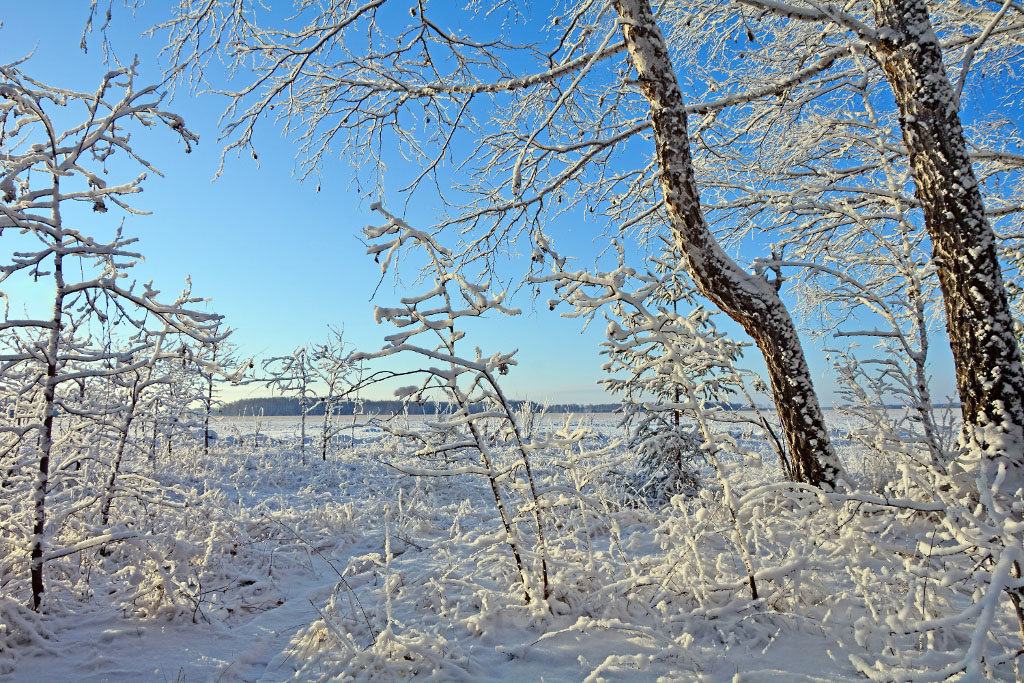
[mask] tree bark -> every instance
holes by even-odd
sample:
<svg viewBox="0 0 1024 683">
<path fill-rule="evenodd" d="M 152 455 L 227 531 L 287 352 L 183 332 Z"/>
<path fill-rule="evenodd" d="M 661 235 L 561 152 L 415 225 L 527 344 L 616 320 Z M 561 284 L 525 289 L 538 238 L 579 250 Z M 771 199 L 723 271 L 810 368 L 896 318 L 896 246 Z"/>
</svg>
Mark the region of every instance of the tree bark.
<svg viewBox="0 0 1024 683">
<path fill-rule="evenodd" d="M 49 483 L 50 467 L 56 400 L 57 379 L 65 293 L 62 264 L 63 255 L 60 250 L 55 250 L 54 265 L 55 294 L 52 318 L 45 351 L 46 375 L 43 386 L 42 417 L 42 429 L 39 442 L 39 464 L 33 493 L 34 505 L 31 547 L 30 576 L 33 610 L 39 610 L 45 590 L 43 549 L 46 535 L 46 501 Z M 55 181 L 54 188 L 58 187 Z"/>
<path fill-rule="evenodd" d="M 916 186 L 915 193 L 921 203 L 945 306 L 948 334 L 953 354 L 963 420 L 962 442 L 968 449 L 965 465 L 969 472 L 982 463 L 975 461 L 979 456 L 990 465 L 1007 464 L 1009 493 L 1023 485 L 1024 459 L 1024 372 L 997 255 L 995 235 L 984 214 L 983 198 L 972 168 L 958 112 L 958 98 L 945 70 L 938 40 L 931 24 L 927 8 L 923 0 L 872 0 L 880 39 L 873 48 L 873 56 L 883 69 L 895 95 L 903 136 Z"/>
<path fill-rule="evenodd" d="M 797 480 L 824 487 L 835 487 L 843 471 L 832 447 L 795 326 L 775 288 L 763 278 L 746 272 L 725 253 L 714 239 L 703 213 L 693 169 L 683 96 L 664 38 L 647 0 L 614 0 L 614 4 L 622 22 L 624 39 L 643 93 L 650 104 L 658 164 L 666 210 L 686 268 L 699 291 L 745 328 L 764 355 L 779 417 L 794 465 L 792 475 Z"/>
</svg>

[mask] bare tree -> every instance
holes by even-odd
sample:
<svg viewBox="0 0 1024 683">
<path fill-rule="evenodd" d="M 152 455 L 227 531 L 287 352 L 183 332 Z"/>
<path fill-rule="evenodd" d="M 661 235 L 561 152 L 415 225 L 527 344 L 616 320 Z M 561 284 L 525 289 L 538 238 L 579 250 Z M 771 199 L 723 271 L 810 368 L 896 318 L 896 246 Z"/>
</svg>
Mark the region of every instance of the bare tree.
<svg viewBox="0 0 1024 683">
<path fill-rule="evenodd" d="M 135 240 L 122 237 L 120 228 L 111 242 L 98 241 L 75 226 L 76 206 L 84 204 L 100 214 L 108 211 L 108 202 L 130 212 L 126 197 L 140 191 L 145 172 L 157 170 L 134 152 L 128 138 L 134 125 L 164 124 L 188 146 L 196 139 L 177 116 L 161 109 L 154 87 L 135 89 L 135 66 L 109 71 L 94 93 L 80 93 L 47 86 L 27 76 L 15 65 L 0 66 L 0 105 L 4 154 L 0 161 L 0 186 L 5 194 L 0 206 L 0 231 L 19 232 L 33 240 L 0 269 L 0 283 L 18 275 L 49 281 L 53 287 L 50 314 L 22 320 L 5 319 L 0 330 L 12 335 L 16 330 L 27 332 L 4 361 L 36 367 L 39 397 L 30 427 L 38 438 L 37 469 L 32 493 L 31 580 L 32 605 L 38 609 L 44 593 L 44 548 L 47 532 L 47 495 L 55 436 L 55 418 L 70 407 L 60 393 L 61 386 L 76 383 L 85 394 L 86 379 L 135 372 L 150 363 L 146 357 L 89 344 L 89 322 L 103 319 L 108 304 L 134 329 L 143 330 L 152 318 L 163 328 L 208 342 L 214 339 L 217 316 L 190 309 L 198 300 L 187 289 L 169 304 L 162 303 L 150 283 L 141 288 L 125 284 L 126 272 L 142 255 L 128 249 Z M 103 178 L 105 161 L 113 154 L 125 155 L 145 169 L 135 179 L 115 186 Z M 62 129 L 52 111 L 60 107 L 77 108 L 82 120 Z M 78 266 L 92 277 L 72 278 Z"/>
<path fill-rule="evenodd" d="M 957 384 L 962 406 L 965 442 L 972 461 L 976 453 L 993 465 L 1006 467 L 1011 471 L 1010 492 L 1024 487 L 1024 370 L 1003 282 L 994 234 L 985 215 L 984 203 L 965 141 L 958 112 L 959 96 L 946 73 L 939 44 L 924 0 L 874 0 L 876 28 L 870 50 L 887 75 L 901 115 L 901 126 L 919 199 L 932 242 L 934 260 L 944 295 L 947 326 L 957 370 Z"/>
<path fill-rule="evenodd" d="M 204 454 L 209 454 L 212 433 L 210 427 L 210 419 L 214 410 L 219 404 L 216 393 L 218 381 L 224 378 L 233 383 L 240 382 L 246 371 L 252 368 L 252 360 L 240 363 L 235 347 L 226 337 L 217 342 L 190 347 L 188 349 L 189 360 L 193 364 L 204 386 L 200 400 L 202 413 L 202 426 Z"/>
<path fill-rule="evenodd" d="M 799 481 L 829 485 L 835 483 L 842 470 L 829 442 L 825 425 L 796 329 L 775 287 L 763 277 L 745 272 L 715 242 L 702 210 L 689 147 L 688 114 L 668 47 L 647 0 L 614 3 L 623 23 L 623 32 L 642 92 L 650 104 L 656 151 L 665 208 L 686 268 L 701 293 L 715 303 L 750 334 L 765 358 L 777 410 L 792 455 L 793 475 Z"/>
<path fill-rule="evenodd" d="M 267 377 L 264 381 L 269 388 L 275 389 L 285 395 L 291 395 L 298 399 L 301 417 L 300 452 L 303 464 L 305 464 L 306 425 L 308 413 L 317 401 L 314 386 L 317 379 L 311 352 L 306 346 L 295 347 L 290 355 L 279 356 L 266 359 L 262 364 Z"/>
<path fill-rule="evenodd" d="M 398 388 L 396 395 L 419 402 L 435 394 L 448 401 L 455 410 L 449 421 L 428 422 L 426 430 L 390 428 L 391 433 L 421 442 L 417 455 L 443 457 L 450 466 L 429 472 L 432 477 L 475 473 L 487 479 L 522 585 L 526 604 L 536 597 L 528 577 L 528 561 L 516 520 L 518 511 L 509 504 L 508 486 L 515 482 L 520 467 L 526 479 L 527 503 L 534 525 L 536 544 L 532 551 L 539 558 L 540 598 L 546 602 L 550 597 L 549 569 L 541 500 L 531 460 L 531 452 L 544 446 L 529 441 L 521 430 L 516 413 L 495 375 L 508 374 L 516 352 L 496 352 L 485 358 L 478 346 L 472 360 L 460 356 L 456 346 L 467 334 L 456 326 L 465 318 L 476 318 L 491 312 L 514 316 L 520 312 L 503 304 L 507 291 L 490 293 L 490 282 L 477 284 L 466 279 L 450 252 L 428 234 L 412 227 L 375 204 L 375 209 L 388 219 L 387 224 L 365 228 L 366 237 L 376 241 L 367 250 L 377 258 L 383 253 L 382 273 L 394 264 L 396 254 L 404 247 L 416 247 L 425 252 L 433 287 L 424 293 L 402 298 L 398 307 L 376 307 L 375 319 L 391 321 L 400 331 L 385 337 L 387 345 L 378 352 L 354 354 L 353 360 L 384 358 L 401 353 L 412 353 L 442 365 L 403 373 L 384 371 L 376 374 L 376 381 L 391 377 L 413 375 L 422 378 L 419 384 Z M 494 446 L 500 435 L 494 432 L 504 432 L 504 440 L 510 441 L 518 466 L 502 468 Z M 456 466 L 457 459 L 467 450 L 479 457 L 479 467 Z M 497 431 L 488 427 L 496 421 L 501 426 Z"/>
<path fill-rule="evenodd" d="M 344 341 L 343 331 L 330 326 L 327 339 L 323 344 L 313 344 L 310 352 L 313 360 L 313 370 L 323 388 L 317 400 L 324 412 L 321 430 L 321 457 L 326 462 L 329 443 L 338 429 L 331 424 L 339 402 L 354 388 L 355 384 L 348 378 L 354 369 L 351 359 L 351 351 L 346 352 L 347 347 Z M 355 413 L 355 406 L 353 406 L 353 416 Z"/>
<path fill-rule="evenodd" d="M 157 371 L 157 362 L 163 354 L 163 347 L 166 337 L 166 331 L 160 334 L 156 334 L 144 344 L 132 349 L 131 356 L 124 356 L 122 363 L 137 366 L 129 372 L 115 374 L 108 379 L 118 391 L 113 395 L 121 403 L 112 421 L 117 441 L 100 507 L 101 524 L 105 527 L 109 524 L 111 510 L 121 469 L 127 452 L 132 426 L 139 414 L 145 412 L 139 408 L 145 403 L 147 389 L 168 381 L 167 377 Z M 147 362 L 140 367 L 136 361 L 148 355 Z"/>
</svg>

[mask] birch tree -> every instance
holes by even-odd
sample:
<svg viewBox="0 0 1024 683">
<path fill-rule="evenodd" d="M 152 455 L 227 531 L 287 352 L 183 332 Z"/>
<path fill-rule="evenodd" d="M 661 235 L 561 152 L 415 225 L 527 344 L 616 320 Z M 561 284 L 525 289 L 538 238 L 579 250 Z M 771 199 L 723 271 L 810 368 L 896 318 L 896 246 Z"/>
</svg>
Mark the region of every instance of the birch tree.
<svg viewBox="0 0 1024 683">
<path fill-rule="evenodd" d="M 362 4 L 341 0 L 321 6 L 300 5 L 295 20 L 284 26 L 245 3 L 185 3 L 157 31 L 167 32 L 170 70 L 198 87 L 215 56 L 228 59 L 236 79 L 226 94 L 226 151 L 253 150 L 258 121 L 269 116 L 298 140 L 300 174 L 313 176 L 333 149 L 379 177 L 393 148 L 418 165 L 420 173 L 405 190 L 435 189 L 450 209 L 436 227 L 457 229 L 464 238 L 457 257 L 487 265 L 522 241 L 535 240 L 563 215 L 595 222 L 594 234 L 633 234 L 644 240 L 652 223 L 669 224 L 679 245 L 682 263 L 702 294 L 743 325 L 765 356 L 771 385 L 798 480 L 832 486 L 842 469 L 833 451 L 796 328 L 774 284 L 733 260 L 715 239 L 704 215 L 690 152 L 688 116 L 708 114 L 746 98 L 736 96 L 686 104 L 669 45 L 648 2 L 578 2 L 556 10 L 545 29 L 518 43 L 500 25 L 524 20 L 518 3 L 494 2 L 485 11 L 461 13 L 452 27 L 422 1 L 412 7 L 382 0 Z M 774 93 L 805 76 L 799 73 L 767 89 Z"/>
<path fill-rule="evenodd" d="M 959 97 L 945 70 L 938 39 L 932 27 L 927 6 L 922 0 L 873 0 L 876 31 L 868 35 L 871 52 L 885 72 L 899 108 L 901 127 L 926 225 L 932 240 L 933 257 L 944 296 L 947 326 L 957 371 L 957 385 L 962 407 L 965 443 L 973 460 L 975 453 L 1010 470 L 1009 491 L 1024 487 L 1024 373 L 998 259 L 995 235 L 985 215 L 984 202 L 967 148 L 958 112 Z"/>
<path fill-rule="evenodd" d="M 831 243 L 832 254 L 840 253 L 850 225 L 905 220 L 925 227 L 944 307 L 948 335 L 953 351 L 964 427 L 962 440 L 971 456 L 957 466 L 974 471 L 980 453 L 989 464 L 1008 466 L 1018 487 L 1022 460 L 1022 373 L 1001 271 L 999 242 L 990 222 L 1020 211 L 1019 117 L 1012 114 L 1022 86 L 1016 75 L 1024 45 L 1024 16 L 1014 3 L 884 2 L 839 7 L 811 2 L 742 1 L 741 6 L 713 1 L 672 5 L 665 21 L 695 40 L 683 46 L 687 60 L 697 68 L 691 82 L 707 81 L 716 94 L 752 90 L 790 74 L 807 73 L 807 78 L 710 122 L 701 133 L 708 163 L 742 170 L 750 181 L 741 192 L 726 170 L 718 197 L 736 213 L 746 213 L 746 230 L 757 230 L 750 208 L 773 196 L 801 226 L 801 248 L 823 254 L 822 246 Z M 778 146 L 793 148 L 811 139 L 801 159 L 788 158 L 789 165 L 772 168 Z M 966 134 L 960 119 L 961 103 L 974 103 L 976 130 Z M 713 65 L 724 65 L 725 76 L 711 73 Z M 991 96 L 996 83 L 1002 97 Z M 772 183 L 787 175 L 782 187 Z M 694 57 L 703 53 L 706 67 Z"/>
</svg>

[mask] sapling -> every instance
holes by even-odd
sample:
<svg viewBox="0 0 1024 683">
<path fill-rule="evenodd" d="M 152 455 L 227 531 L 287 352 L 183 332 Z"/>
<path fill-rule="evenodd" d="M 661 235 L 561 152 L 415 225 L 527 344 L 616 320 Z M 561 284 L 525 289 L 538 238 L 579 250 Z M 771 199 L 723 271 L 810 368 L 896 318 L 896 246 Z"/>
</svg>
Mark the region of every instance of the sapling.
<svg viewBox="0 0 1024 683">
<path fill-rule="evenodd" d="M 215 437 L 210 428 L 210 418 L 219 402 L 216 396 L 216 389 L 219 380 L 226 380 L 234 384 L 239 384 L 248 370 L 252 369 L 252 359 L 242 360 L 238 358 L 237 347 L 227 339 L 223 339 L 218 342 L 191 346 L 187 348 L 189 359 L 204 385 L 200 400 L 202 412 L 202 430 L 204 454 L 209 454 L 211 441 Z"/>
<path fill-rule="evenodd" d="M 474 284 L 465 279 L 449 251 L 437 243 L 429 234 L 416 230 L 375 203 L 374 208 L 387 219 L 386 225 L 365 228 L 368 239 L 377 241 L 367 251 L 381 261 L 382 272 L 387 272 L 401 248 L 418 247 L 428 259 L 425 274 L 434 287 L 422 294 L 402 298 L 400 307 L 375 309 L 376 321 L 389 321 L 400 330 L 386 337 L 388 345 L 376 353 L 357 353 L 352 361 L 387 357 L 404 352 L 414 353 L 429 361 L 440 362 L 443 367 L 427 367 L 407 374 L 422 374 L 421 384 L 398 389 L 396 395 L 418 402 L 437 394 L 452 404 L 454 412 L 426 422 L 427 431 L 391 427 L 392 433 L 421 441 L 420 456 L 444 456 L 449 462 L 467 449 L 476 453 L 481 466 L 454 465 L 438 470 L 407 470 L 412 474 L 431 475 L 477 474 L 487 478 L 523 588 L 526 603 L 534 599 L 514 518 L 503 479 L 514 478 L 515 469 L 500 471 L 493 445 L 498 435 L 487 424 L 492 420 L 501 423 L 525 474 L 540 566 L 540 598 L 545 601 L 549 598 L 548 563 L 540 501 L 529 452 L 512 406 L 496 378 L 515 364 L 514 352 L 484 356 L 478 347 L 472 359 L 460 356 L 455 346 L 466 334 L 456 326 L 464 318 L 477 318 L 490 311 L 509 316 L 519 312 L 504 305 L 505 292 L 490 295 L 488 284 Z M 437 346 L 422 346 L 420 337 L 437 337 Z"/>
<path fill-rule="evenodd" d="M 30 426 L 37 439 L 34 481 L 28 494 L 33 502 L 30 559 L 31 605 L 38 610 L 43 598 L 48 535 L 48 495 L 51 490 L 51 463 L 62 440 L 69 438 L 58 431 L 57 418 L 66 412 L 74 413 L 74 401 L 92 402 L 85 388 L 91 378 L 105 378 L 142 369 L 149 360 L 126 361 L 121 351 L 96 346 L 90 329 L 112 306 L 129 326 L 139 331 L 156 321 L 158 326 L 205 342 L 217 339 L 215 328 L 219 316 L 191 308 L 200 301 L 188 290 L 165 304 L 150 283 L 140 287 L 127 283 L 127 271 L 141 257 L 119 228 L 109 242 L 91 237 L 80 230 L 78 212 L 83 204 L 101 214 L 116 206 L 132 213 L 127 197 L 140 191 L 146 172 L 157 170 L 132 149 L 129 131 L 137 125 L 163 125 L 189 148 L 197 139 L 184 125 L 181 118 L 162 109 L 155 87 L 135 88 L 136 64 L 106 73 L 95 93 L 81 93 L 48 86 L 25 75 L 17 65 L 0 66 L 0 130 L 4 151 L 0 164 L 0 185 L 5 189 L 0 208 L 0 231 L 6 231 L 4 239 L 20 238 L 20 248 L 0 270 L 0 283 L 19 277 L 34 285 L 41 280 L 52 286 L 49 313 L 22 320 L 6 319 L 0 326 L 12 347 L 3 362 L 26 364 L 40 396 Z M 143 167 L 138 176 L 119 185 L 109 182 L 105 166 L 112 155 L 122 156 Z M 82 120 L 63 129 L 68 110 L 82 116 Z"/>
<path fill-rule="evenodd" d="M 551 308 L 564 301 L 573 308 L 563 316 L 591 319 L 603 308 L 609 320 L 606 345 L 612 360 L 604 366 L 607 371 L 627 373 L 627 379 L 608 382 L 614 390 L 626 390 L 627 395 L 642 395 L 645 391 L 657 397 L 662 411 L 676 411 L 695 426 L 686 446 L 691 452 L 699 452 L 711 462 L 724 495 L 724 503 L 732 518 L 736 545 L 746 570 L 752 599 L 758 598 L 752 558 L 738 517 L 739 509 L 726 469 L 720 457 L 726 451 L 743 457 L 731 439 L 717 434 L 712 424 L 711 414 L 717 401 L 729 387 L 743 383 L 734 363 L 740 352 L 740 345 L 717 332 L 708 312 L 698 307 L 686 315 L 657 306 L 666 286 L 664 278 L 652 273 L 638 273 L 625 264 L 624 250 L 617 244 L 617 268 L 609 272 L 572 271 L 566 268 L 567 260 L 558 254 L 547 237 L 538 232 L 533 262 L 550 264 L 552 274 L 532 276 L 532 283 L 553 283 L 558 298 L 550 301 Z M 681 444 L 674 443 L 659 455 L 675 457 Z M 641 429 L 649 428 L 650 420 L 641 422 Z M 666 386 L 674 401 L 663 396 Z M 682 432 L 674 429 L 670 433 L 677 439 Z"/>
<path fill-rule="evenodd" d="M 324 412 L 321 430 L 321 457 L 326 462 L 328 451 L 328 446 L 338 429 L 332 424 L 338 404 L 358 383 L 351 380 L 350 375 L 355 371 L 350 358 L 352 351 L 346 353 L 347 347 L 344 341 L 343 331 L 333 327 L 328 329 L 328 337 L 325 343 L 312 345 L 310 352 L 312 360 L 312 370 L 322 387 L 322 392 L 317 398 L 317 404 L 322 406 Z M 353 406 L 353 417 L 357 412 Z"/>
<path fill-rule="evenodd" d="M 293 395 L 298 398 L 300 409 L 300 451 L 302 463 L 306 463 L 305 452 L 307 416 L 316 401 L 313 385 L 317 378 L 314 366 L 315 362 L 310 349 L 304 346 L 298 346 L 288 355 L 273 357 L 262 362 L 266 377 L 264 381 L 269 388 L 275 389 L 285 395 Z"/>
</svg>

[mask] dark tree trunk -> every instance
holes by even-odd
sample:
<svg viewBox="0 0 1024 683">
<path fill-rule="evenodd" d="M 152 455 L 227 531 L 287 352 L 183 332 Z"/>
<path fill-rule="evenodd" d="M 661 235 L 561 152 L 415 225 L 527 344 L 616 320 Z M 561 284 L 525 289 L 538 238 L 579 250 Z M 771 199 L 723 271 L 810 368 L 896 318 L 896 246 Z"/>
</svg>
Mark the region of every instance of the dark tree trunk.
<svg viewBox="0 0 1024 683">
<path fill-rule="evenodd" d="M 55 300 L 45 353 L 46 367 L 42 401 L 42 429 L 39 440 L 39 463 L 33 495 L 34 500 L 33 527 L 31 546 L 30 576 L 33 610 L 39 610 L 45 590 L 44 579 L 44 547 L 46 531 L 46 500 L 49 481 L 51 452 L 53 443 L 53 424 L 56 411 L 56 390 L 65 293 L 62 266 L 62 254 L 58 251 L 54 257 Z"/>
<path fill-rule="evenodd" d="M 833 488 L 843 471 L 828 438 L 825 423 L 793 321 L 773 286 L 761 277 L 746 272 L 723 251 L 714 238 L 703 215 L 690 152 L 686 112 L 679 83 L 662 33 L 653 15 L 648 0 L 614 0 L 615 7 L 623 21 L 623 36 L 643 93 L 650 104 L 658 163 L 666 209 L 687 270 L 701 294 L 710 299 L 749 333 L 766 359 L 776 407 L 794 465 L 792 475 L 797 481 Z"/>
<path fill-rule="evenodd" d="M 215 375 L 214 371 L 210 368 L 207 383 L 207 393 L 205 398 L 204 413 L 204 456 L 209 456 L 210 438 L 210 430 L 209 426 L 213 403 L 214 381 Z M 211 364 L 216 366 L 217 354 L 217 347 L 214 347 L 212 353 Z"/>
<path fill-rule="evenodd" d="M 944 298 L 947 326 L 956 368 L 957 386 L 962 406 L 964 441 L 972 454 L 982 454 L 989 464 L 1006 463 L 1010 477 L 1010 492 L 1020 486 L 1024 461 L 1024 370 L 1003 283 L 994 234 L 984 214 L 983 199 L 970 161 L 958 112 L 959 101 L 943 65 L 939 42 L 932 28 L 926 5 L 922 0 L 873 0 L 876 22 L 883 38 L 874 48 L 874 56 L 885 71 L 899 110 L 901 127 L 927 229 L 932 242 L 934 260 Z"/>
</svg>

